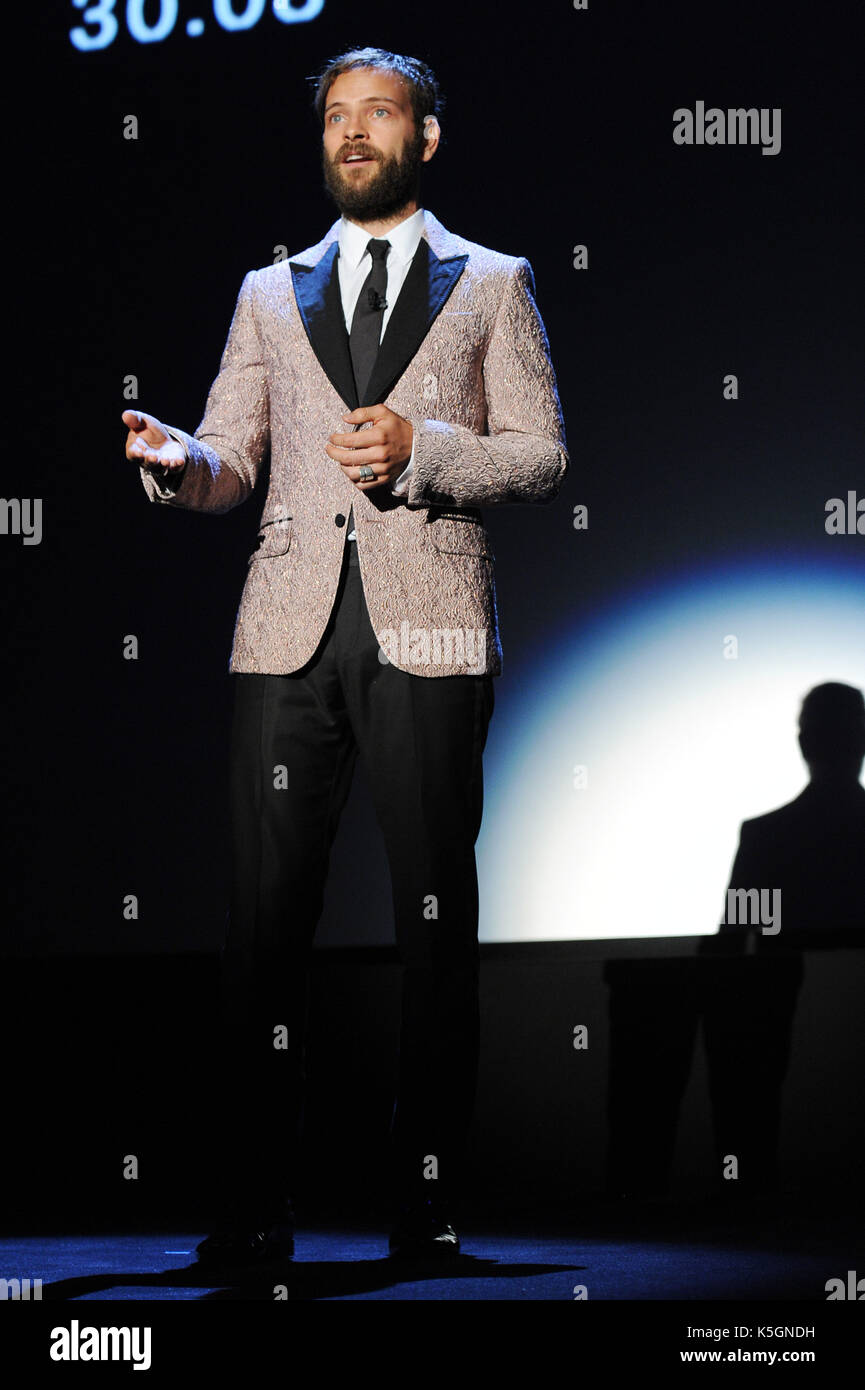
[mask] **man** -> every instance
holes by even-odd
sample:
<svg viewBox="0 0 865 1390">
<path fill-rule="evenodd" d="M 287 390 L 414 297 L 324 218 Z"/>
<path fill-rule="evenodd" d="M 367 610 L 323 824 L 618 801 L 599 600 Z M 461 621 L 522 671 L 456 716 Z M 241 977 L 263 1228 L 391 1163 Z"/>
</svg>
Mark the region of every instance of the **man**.
<svg viewBox="0 0 865 1390">
<path fill-rule="evenodd" d="M 303 1096 L 307 961 L 322 903 L 329 853 L 358 753 L 364 761 L 390 864 L 397 941 L 404 970 L 398 1092 L 391 1127 L 395 1215 L 389 1239 L 392 1254 L 459 1252 L 451 1216 L 474 1098 L 478 1047 L 478 898 L 474 848 L 481 821 L 483 750 L 501 663 L 490 546 L 479 507 L 551 500 L 569 465 L 546 333 L 535 305 L 530 264 L 452 235 L 419 202 L 419 173 L 438 148 L 440 99 L 435 76 L 423 62 L 365 48 L 335 58 L 316 81 L 315 108 L 323 128 L 323 178 L 342 216 L 317 245 L 245 277 L 218 375 L 194 437 L 130 410 L 127 448 L 152 502 L 219 513 L 246 500 L 270 449 L 269 491 L 237 618 L 230 668 L 236 679 L 231 755 L 233 882 L 223 958 L 226 1098 L 222 1124 L 232 1210 L 198 1255 L 237 1263 L 290 1254 Z"/>
<path fill-rule="evenodd" d="M 804 975 L 803 950 L 850 944 L 850 935 L 865 928 L 865 790 L 860 781 L 865 748 L 865 699 L 860 688 L 829 681 L 809 690 L 800 708 L 798 744 L 809 773 L 809 782 L 793 800 L 774 810 L 742 822 L 718 938 L 704 937 L 701 953 L 712 961 L 704 996 L 704 1034 L 719 1172 L 725 1154 L 737 1154 L 739 1170 L 735 1188 L 742 1196 L 777 1191 L 781 1180 L 780 1155 L 783 1085 L 789 1069 L 795 1015 Z M 762 916 L 768 908 L 771 924 Z"/>
</svg>

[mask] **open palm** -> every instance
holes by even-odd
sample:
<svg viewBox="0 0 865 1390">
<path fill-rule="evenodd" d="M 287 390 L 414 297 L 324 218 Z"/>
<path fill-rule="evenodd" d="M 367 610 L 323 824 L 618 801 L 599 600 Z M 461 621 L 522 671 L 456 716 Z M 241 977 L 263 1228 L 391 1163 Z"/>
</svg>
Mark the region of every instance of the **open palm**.
<svg viewBox="0 0 865 1390">
<path fill-rule="evenodd" d="M 162 467 L 172 471 L 182 467 L 187 459 L 182 445 L 171 437 L 156 418 L 143 412 L 126 410 L 121 417 L 129 430 L 126 445 L 126 456 L 145 468 Z"/>
</svg>

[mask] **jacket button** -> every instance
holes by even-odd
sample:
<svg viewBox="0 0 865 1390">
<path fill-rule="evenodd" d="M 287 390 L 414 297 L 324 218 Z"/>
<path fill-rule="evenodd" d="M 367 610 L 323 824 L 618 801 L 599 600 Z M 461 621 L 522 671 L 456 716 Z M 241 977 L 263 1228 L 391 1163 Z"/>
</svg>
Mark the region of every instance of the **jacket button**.
<svg viewBox="0 0 865 1390">
<path fill-rule="evenodd" d="M 339 527 L 345 526 L 346 521 L 346 517 L 341 513 L 337 513 L 334 518 L 335 524 Z"/>
</svg>

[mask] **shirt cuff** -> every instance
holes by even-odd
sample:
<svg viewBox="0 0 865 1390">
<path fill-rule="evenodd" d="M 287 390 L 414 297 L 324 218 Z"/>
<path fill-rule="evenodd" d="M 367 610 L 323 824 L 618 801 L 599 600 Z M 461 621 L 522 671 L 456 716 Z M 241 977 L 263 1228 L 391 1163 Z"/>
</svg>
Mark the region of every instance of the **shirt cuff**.
<svg viewBox="0 0 865 1390">
<path fill-rule="evenodd" d="M 412 475 L 415 455 L 415 435 L 413 430 L 412 450 L 409 461 L 405 469 L 396 480 L 392 487 L 392 492 L 396 495 L 403 495 L 407 492 Z"/>
<path fill-rule="evenodd" d="M 156 466 L 148 470 L 158 496 L 165 500 L 173 499 L 187 472 L 189 465 L 189 451 L 185 440 L 172 428 L 168 426 L 163 426 L 167 434 L 182 446 L 186 461 L 181 468 L 168 470 L 160 466 Z"/>
</svg>

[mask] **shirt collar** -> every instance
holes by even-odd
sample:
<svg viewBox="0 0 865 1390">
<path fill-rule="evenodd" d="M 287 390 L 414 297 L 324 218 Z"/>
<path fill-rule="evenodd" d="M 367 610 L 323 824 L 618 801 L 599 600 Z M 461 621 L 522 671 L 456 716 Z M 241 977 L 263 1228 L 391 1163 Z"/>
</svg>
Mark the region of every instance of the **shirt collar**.
<svg viewBox="0 0 865 1390">
<path fill-rule="evenodd" d="M 425 226 L 423 208 L 418 208 L 415 212 L 377 239 L 389 241 L 391 249 L 388 254 L 388 263 L 395 258 L 406 264 L 410 263 L 415 254 Z M 340 220 L 338 235 L 340 257 L 351 270 L 357 269 L 365 252 L 370 238 L 369 231 L 343 216 Z"/>
</svg>

